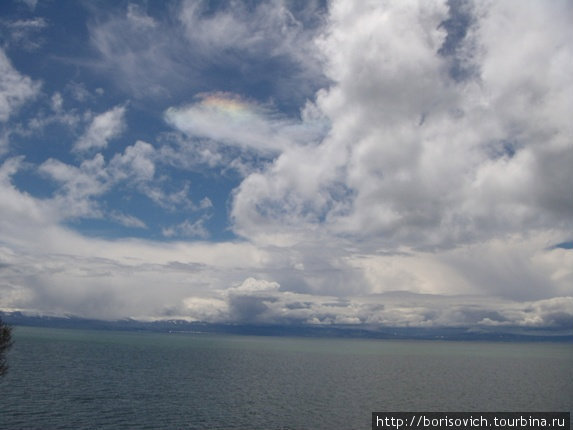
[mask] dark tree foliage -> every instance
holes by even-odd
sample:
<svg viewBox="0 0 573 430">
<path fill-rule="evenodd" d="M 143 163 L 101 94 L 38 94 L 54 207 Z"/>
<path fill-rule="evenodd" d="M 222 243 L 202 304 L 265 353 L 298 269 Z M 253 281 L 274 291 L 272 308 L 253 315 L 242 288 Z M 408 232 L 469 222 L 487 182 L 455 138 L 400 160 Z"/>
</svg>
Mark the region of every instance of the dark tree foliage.
<svg viewBox="0 0 573 430">
<path fill-rule="evenodd" d="M 11 327 L 6 324 L 0 319 L 0 377 L 4 375 L 7 372 L 8 368 L 6 356 L 6 353 L 13 343 L 12 338 Z"/>
</svg>

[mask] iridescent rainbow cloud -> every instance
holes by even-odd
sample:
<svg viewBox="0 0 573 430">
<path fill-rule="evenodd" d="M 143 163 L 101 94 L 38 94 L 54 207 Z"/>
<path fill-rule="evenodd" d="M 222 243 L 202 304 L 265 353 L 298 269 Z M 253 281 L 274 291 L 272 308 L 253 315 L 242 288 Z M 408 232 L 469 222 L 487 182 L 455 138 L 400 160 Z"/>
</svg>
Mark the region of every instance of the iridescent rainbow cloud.
<svg viewBox="0 0 573 430">
<path fill-rule="evenodd" d="M 214 92 L 199 94 L 195 103 L 186 106 L 169 108 L 165 114 L 166 121 L 189 137 L 201 137 L 231 145 L 254 149 L 265 152 L 280 152 L 291 146 L 319 141 L 325 134 L 326 129 L 324 121 L 305 118 L 305 120 L 285 118 L 269 109 L 254 102 L 250 102 L 235 94 L 223 92 Z"/>
<path fill-rule="evenodd" d="M 211 112 L 215 114 L 224 115 L 237 119 L 245 119 L 249 118 L 254 119 L 258 116 L 258 109 L 255 105 L 244 100 L 239 96 L 234 94 L 222 92 L 216 92 L 197 95 L 201 101 L 194 106 Z"/>
<path fill-rule="evenodd" d="M 206 137 L 220 142 L 263 150 L 276 150 L 283 140 L 280 134 L 281 122 L 277 122 L 267 115 L 266 111 L 254 103 L 246 101 L 237 95 L 221 92 L 198 94 L 199 101 L 187 106 L 175 108 L 169 108 L 166 112 L 165 117 L 167 121 L 181 131 L 191 137 Z"/>
</svg>

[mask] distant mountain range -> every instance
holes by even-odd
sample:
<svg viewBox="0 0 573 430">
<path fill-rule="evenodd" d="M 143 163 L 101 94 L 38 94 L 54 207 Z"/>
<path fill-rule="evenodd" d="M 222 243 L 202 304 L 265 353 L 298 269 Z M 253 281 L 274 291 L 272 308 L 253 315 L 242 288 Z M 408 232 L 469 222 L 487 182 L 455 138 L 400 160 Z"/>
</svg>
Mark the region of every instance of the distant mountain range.
<svg viewBox="0 0 573 430">
<path fill-rule="evenodd" d="M 183 320 L 140 321 L 135 319 L 107 320 L 88 319 L 75 316 L 63 316 L 27 315 L 20 312 L 0 312 L 0 319 L 13 326 L 28 326 L 75 329 L 143 331 L 167 332 L 215 333 L 246 335 L 360 338 L 381 339 L 457 340 L 472 341 L 536 341 L 573 342 L 573 329 L 567 332 L 542 329 L 525 329 L 521 327 L 452 327 L 432 328 L 410 327 L 377 327 L 333 325 L 327 326 L 301 325 L 278 325 L 190 322 Z"/>
</svg>

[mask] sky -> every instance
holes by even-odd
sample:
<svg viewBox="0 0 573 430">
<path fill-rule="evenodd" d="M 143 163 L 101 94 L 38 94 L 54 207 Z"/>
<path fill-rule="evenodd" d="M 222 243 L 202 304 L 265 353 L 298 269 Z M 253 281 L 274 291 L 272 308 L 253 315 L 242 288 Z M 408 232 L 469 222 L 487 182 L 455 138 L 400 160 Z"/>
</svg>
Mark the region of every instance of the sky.
<svg viewBox="0 0 573 430">
<path fill-rule="evenodd" d="M 573 4 L 567 0 L 437 1 L 101 1 L 5 0 L 0 3 L 0 309 L 44 315 L 72 315 L 89 318 L 179 319 L 223 323 L 422 327 L 562 329 L 573 327 L 573 135 Z"/>
</svg>

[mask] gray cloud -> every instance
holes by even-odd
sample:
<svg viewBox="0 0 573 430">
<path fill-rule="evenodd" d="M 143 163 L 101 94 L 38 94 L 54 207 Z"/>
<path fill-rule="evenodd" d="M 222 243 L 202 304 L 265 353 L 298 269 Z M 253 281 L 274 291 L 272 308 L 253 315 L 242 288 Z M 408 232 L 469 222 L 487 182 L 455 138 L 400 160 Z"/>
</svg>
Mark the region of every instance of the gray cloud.
<svg viewBox="0 0 573 430">
<path fill-rule="evenodd" d="M 358 327 L 433 327 L 516 327 L 566 329 L 573 315 L 573 299 L 569 297 L 526 302 L 518 302 L 475 296 L 448 296 L 393 292 L 375 295 L 359 296 L 347 299 L 325 296 L 303 294 L 281 291 L 278 284 L 248 277 L 240 286 L 221 291 L 218 297 L 212 299 L 218 306 L 212 306 L 211 315 L 204 314 L 205 308 L 201 308 L 200 319 L 196 313 L 195 300 L 191 296 L 185 300 L 186 308 L 181 310 L 181 316 L 215 322 L 234 321 L 253 323 L 278 324 L 347 325 Z"/>
</svg>

